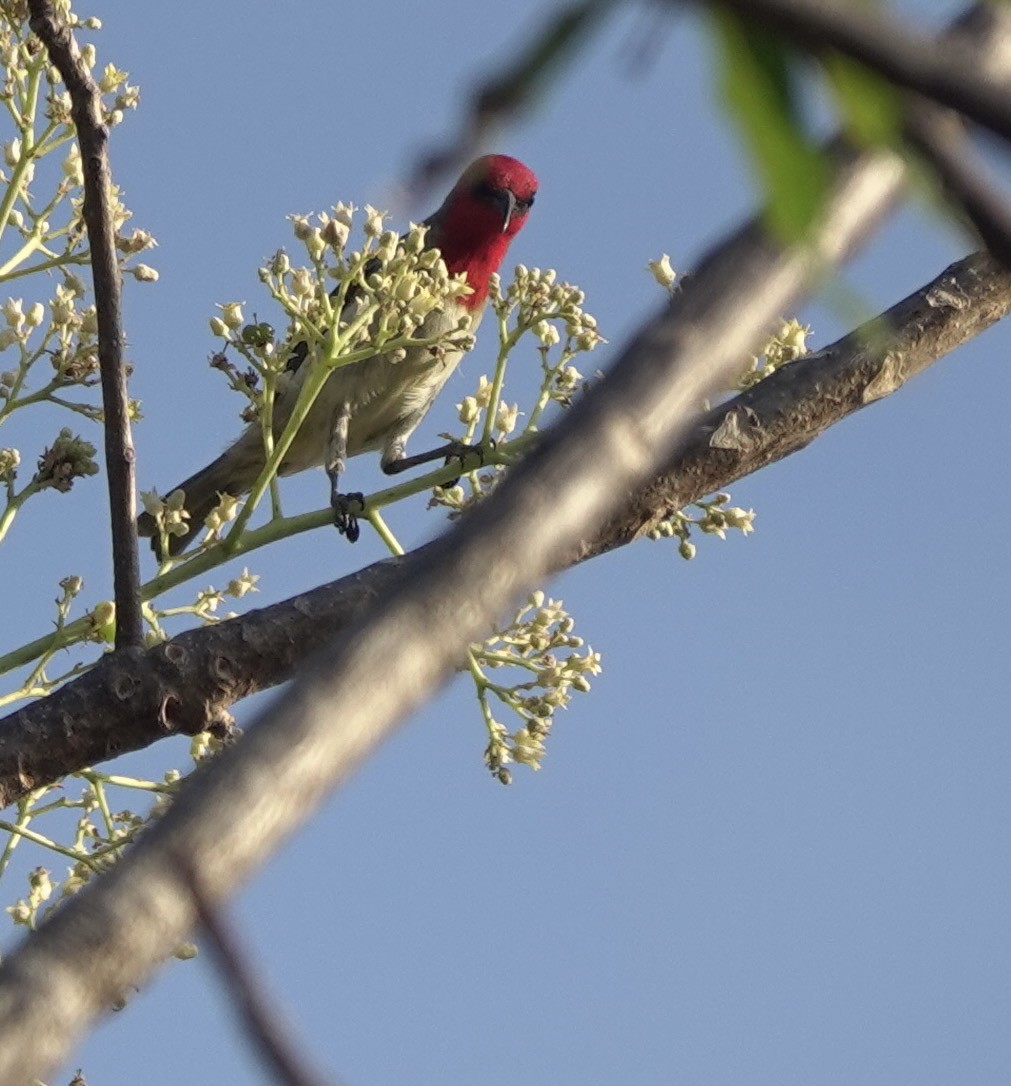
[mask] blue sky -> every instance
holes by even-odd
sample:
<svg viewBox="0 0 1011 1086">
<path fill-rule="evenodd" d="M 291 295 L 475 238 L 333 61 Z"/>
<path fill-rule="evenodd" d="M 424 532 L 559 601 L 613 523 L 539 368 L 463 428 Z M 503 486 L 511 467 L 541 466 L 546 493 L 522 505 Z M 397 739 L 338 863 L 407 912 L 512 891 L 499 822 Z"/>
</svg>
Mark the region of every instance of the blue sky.
<svg viewBox="0 0 1011 1086">
<path fill-rule="evenodd" d="M 698 558 L 685 564 L 670 545 L 643 542 L 569 572 L 552 585 L 604 662 L 604 675 L 558 719 L 541 773 L 518 771 L 509 790 L 489 780 L 482 766 L 483 728 L 472 692 L 462 678 L 413 720 L 240 895 L 231 911 L 240 933 L 316 1059 L 350 1084 L 683 1083 L 693 1086 L 1002 1083 L 1008 1075 L 1008 331 L 1006 322 L 795 456 L 731 488 L 735 503 L 758 511 L 753 537 L 700 541 Z M 324 4 L 115 5 L 96 0 L 99 57 L 127 69 L 142 91 L 141 109 L 113 133 L 112 166 L 138 224 L 156 233 L 157 286 L 128 285 L 125 323 L 145 418 L 135 431 L 141 485 L 167 487 L 215 455 L 237 430 L 235 399 L 206 364 L 214 303 L 237 299 L 269 320 L 255 268 L 289 237 L 285 216 L 345 201 L 381 203 L 418 154 L 454 133 L 466 89 L 524 40 L 543 4 Z M 660 25 L 635 7 L 609 23 L 553 93 L 491 147 L 523 158 L 542 180 L 536 208 L 510 256 L 580 284 L 609 344 L 592 359 L 601 368 L 660 298 L 644 264 L 665 250 L 682 271 L 755 205 L 757 189 L 714 96 L 708 46 L 693 16 Z M 207 960 L 172 965 L 97 1030 L 68 1064 L 96 1083 L 268 1082 L 238 1031 Z M 109 596 L 103 489 L 97 480 L 64 498 L 46 494 L 26 507 L 4 558 L 12 570 L 3 646 L 45 630 L 56 580 L 74 570 L 85 575 L 87 604 Z M 971 249 L 971 243 L 914 199 L 847 270 L 843 280 L 873 312 L 892 304 Z M 382 556 L 366 531 L 354 549 L 330 532 L 292 539 L 248 563 L 262 577 L 256 605 L 282 599 Z M 488 329 L 411 444 L 416 452 L 454 423 L 454 405 L 492 364 Z M 430 537 L 442 524 L 421 502 L 391 510 L 390 523 L 406 544 Z M 818 301 L 800 311 L 821 346 L 849 328 L 848 316 Z M 288 511 L 321 506 L 326 484 L 313 472 L 284 486 Z M 127 760 L 152 775 L 185 760 L 184 747 L 170 744 Z M 357 489 L 378 484 L 378 467 L 365 456 L 349 466 Z M 908 4 L 921 26 L 957 9 L 956 4 Z M 646 36 L 657 48 L 644 72 L 629 68 Z"/>
</svg>

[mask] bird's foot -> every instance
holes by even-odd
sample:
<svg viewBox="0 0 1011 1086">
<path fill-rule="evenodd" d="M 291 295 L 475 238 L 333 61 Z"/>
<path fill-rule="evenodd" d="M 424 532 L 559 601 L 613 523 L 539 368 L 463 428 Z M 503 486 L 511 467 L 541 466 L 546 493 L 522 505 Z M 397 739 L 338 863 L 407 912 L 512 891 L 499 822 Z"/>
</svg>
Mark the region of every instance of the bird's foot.
<svg viewBox="0 0 1011 1086">
<path fill-rule="evenodd" d="M 340 534 L 344 535 L 351 543 L 356 542 L 360 535 L 360 529 L 358 517 L 364 513 L 365 501 L 363 493 L 359 492 L 346 493 L 335 493 L 331 494 L 331 502 L 334 518 L 334 524 Z"/>
<path fill-rule="evenodd" d="M 476 457 L 477 461 L 476 465 L 468 470 L 476 470 L 484 465 L 485 456 L 489 449 L 494 449 L 495 443 L 492 439 L 485 443 L 470 444 L 463 442 L 453 441 L 448 444 L 445 465 L 455 462 L 459 462 L 462 473 L 467 457 Z M 444 490 L 458 485 L 459 476 L 440 484 Z"/>
</svg>

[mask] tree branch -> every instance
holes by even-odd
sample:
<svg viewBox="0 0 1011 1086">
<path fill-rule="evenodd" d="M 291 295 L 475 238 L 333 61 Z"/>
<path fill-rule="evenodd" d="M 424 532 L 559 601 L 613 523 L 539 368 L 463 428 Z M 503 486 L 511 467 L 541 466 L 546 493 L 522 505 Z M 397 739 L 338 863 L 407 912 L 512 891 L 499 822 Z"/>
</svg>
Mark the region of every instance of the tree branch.
<svg viewBox="0 0 1011 1086">
<path fill-rule="evenodd" d="M 71 96 L 72 115 L 81 152 L 84 183 L 83 215 L 88 236 L 97 314 L 98 350 L 103 398 L 105 453 L 109 489 L 116 612 L 116 649 L 142 646 L 139 560 L 135 519 L 135 453 L 131 436 L 128 395 L 123 353 L 120 274 L 115 247 L 115 234 L 110 206 L 111 176 L 108 155 L 108 130 L 102 119 L 100 91 L 84 62 L 70 29 L 56 12 L 53 0 L 29 0 L 31 30 L 39 37 Z"/>
<path fill-rule="evenodd" d="M 230 723 L 228 708 L 239 699 L 289 680 L 300 663 L 321 643 L 357 622 L 385 592 L 402 567 L 438 545 L 437 541 L 403 559 L 388 559 L 286 601 L 213 626 L 194 629 L 148 651 L 138 662 L 107 655 L 90 671 L 46 698 L 31 703 L 0 721 L 0 806 L 78 769 L 151 744 L 171 734 L 219 730 Z M 982 253 L 967 257 L 874 320 L 822 350 L 786 366 L 745 393 L 710 411 L 675 459 L 635 494 L 595 537 L 578 544 L 556 568 L 610 551 L 639 539 L 674 511 L 806 446 L 826 429 L 863 407 L 895 391 L 910 378 L 1011 312 L 1011 275 Z"/>
<path fill-rule="evenodd" d="M 493 129 L 516 117 L 529 107 L 548 82 L 560 72 L 601 20 L 614 6 L 613 0 L 576 0 L 552 14 L 517 54 L 500 70 L 480 83 L 466 102 L 466 112 L 455 141 L 434 149 L 419 157 L 406 187 L 413 200 L 419 201 L 444 174 L 458 172 L 472 157 Z"/>
<path fill-rule="evenodd" d="M 990 72 L 980 62 L 979 49 L 963 40 L 945 36 L 941 40 L 917 33 L 910 25 L 886 13 L 882 8 L 843 0 L 707 0 L 730 9 L 764 29 L 778 32 L 804 49 L 817 52 L 832 48 L 854 59 L 898 85 L 959 112 L 1011 143 L 1011 85 L 1005 72 Z M 978 12 L 1003 23 L 1005 41 L 1008 36 L 1008 12 L 995 5 L 979 5 Z"/>
<path fill-rule="evenodd" d="M 1011 208 L 993 179 L 988 177 L 983 162 L 973 147 L 957 117 L 928 103 L 920 101 L 913 104 L 905 122 L 906 141 L 919 152 L 936 174 L 945 196 L 954 207 L 962 211 L 992 255 L 1007 269 L 1011 269 Z"/>
<path fill-rule="evenodd" d="M 637 491 L 629 503 L 574 557 L 583 560 L 643 537 L 671 512 L 806 447 L 832 425 L 893 392 L 947 354 L 1011 313 L 1011 274 L 985 253 L 975 253 L 949 266 L 939 276 L 880 315 L 825 348 L 785 366 L 744 393 L 710 412 L 696 429 L 690 442 L 653 481 Z"/>
</svg>

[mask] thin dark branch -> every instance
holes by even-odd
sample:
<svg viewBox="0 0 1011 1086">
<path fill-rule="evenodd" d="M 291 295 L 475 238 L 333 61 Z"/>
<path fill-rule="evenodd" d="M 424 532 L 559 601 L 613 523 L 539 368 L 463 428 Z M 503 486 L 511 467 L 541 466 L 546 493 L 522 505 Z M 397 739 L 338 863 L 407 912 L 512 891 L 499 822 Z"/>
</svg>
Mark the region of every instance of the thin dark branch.
<svg viewBox="0 0 1011 1086">
<path fill-rule="evenodd" d="M 529 108 L 548 83 L 575 54 L 579 46 L 596 27 L 609 9 L 615 6 L 615 0 L 578 0 L 553 14 L 509 64 L 477 87 L 468 100 L 467 110 L 456 141 L 434 149 L 419 159 L 408 182 L 408 194 L 413 203 L 422 200 L 434 184 L 445 175 L 456 172 L 473 157 L 489 134 Z"/>
<path fill-rule="evenodd" d="M 282 1086 L 326 1086 L 327 1081 L 305 1062 L 278 1011 L 272 1006 L 262 984 L 255 975 L 232 930 L 208 898 L 192 865 L 180 856 L 176 858 L 190 891 L 199 921 L 206 936 L 215 962 L 232 998 L 233 1005 L 252 1044 Z"/>
<path fill-rule="evenodd" d="M 149 651 L 137 665 L 109 655 L 88 673 L 0 721 L 0 807 L 77 769 L 151 744 L 171 734 L 227 729 L 229 707 L 244 697 L 287 681 L 315 646 L 356 622 L 382 595 L 403 565 L 416 559 L 416 553 L 403 559 L 388 559 L 302 595 L 219 624 L 190 630 Z M 850 414 L 894 391 L 927 367 L 1011 312 L 1011 276 L 982 253 L 960 261 L 863 328 L 791 365 L 712 411 L 698 426 L 680 454 L 627 502 L 596 536 L 575 547 L 564 563 L 590 558 L 640 539 L 674 511 L 802 448 Z"/>
<path fill-rule="evenodd" d="M 81 57 L 76 40 L 50 0 L 29 0 L 31 29 L 43 43 L 54 66 L 58 69 L 71 97 L 72 115 L 81 152 L 84 181 L 83 215 L 88 236 L 97 313 L 98 345 L 104 413 L 105 455 L 109 489 L 116 612 L 116 648 L 136 648 L 142 644 L 139 561 L 135 519 L 135 454 L 131 436 L 128 395 L 123 349 L 120 273 L 116 254 L 110 197 L 112 183 L 108 155 L 108 130 L 102 119 L 100 91 Z"/>
<path fill-rule="evenodd" d="M 862 63 L 895 84 L 955 110 L 1011 143 L 1011 83 L 1004 72 L 997 76 L 980 63 L 979 50 L 961 40 L 938 39 L 919 33 L 909 24 L 887 13 L 882 7 L 845 0 L 705 0 L 727 8 L 767 30 L 782 34 L 800 47 L 816 52 L 834 49 Z M 1001 21 L 1007 38 L 1009 13 L 998 4 L 982 5 L 979 10 L 989 9 L 988 16 Z"/>
<path fill-rule="evenodd" d="M 956 116 L 926 103 L 919 103 L 910 108 L 905 125 L 906 139 L 922 156 L 935 173 L 948 200 L 966 216 L 993 257 L 1011 271 L 1011 206 L 1003 195 L 996 181 L 988 176 L 984 165 Z"/>
</svg>

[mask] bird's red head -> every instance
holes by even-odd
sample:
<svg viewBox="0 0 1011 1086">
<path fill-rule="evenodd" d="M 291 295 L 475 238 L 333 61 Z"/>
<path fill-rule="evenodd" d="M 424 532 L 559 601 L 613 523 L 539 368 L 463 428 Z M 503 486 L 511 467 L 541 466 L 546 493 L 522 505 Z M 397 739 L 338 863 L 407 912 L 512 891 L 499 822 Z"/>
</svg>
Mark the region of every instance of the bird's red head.
<svg viewBox="0 0 1011 1086">
<path fill-rule="evenodd" d="M 473 292 L 462 303 L 469 308 L 479 308 L 487 297 L 489 276 L 499 268 L 511 241 L 525 223 L 537 191 L 537 180 L 532 171 L 517 159 L 498 154 L 484 156 L 474 161 L 464 172 L 439 209 L 427 221 L 431 228 L 429 236 L 430 244 L 438 247 L 451 274 L 465 273 Z"/>
</svg>

